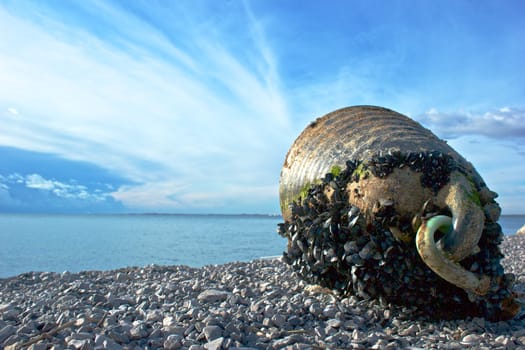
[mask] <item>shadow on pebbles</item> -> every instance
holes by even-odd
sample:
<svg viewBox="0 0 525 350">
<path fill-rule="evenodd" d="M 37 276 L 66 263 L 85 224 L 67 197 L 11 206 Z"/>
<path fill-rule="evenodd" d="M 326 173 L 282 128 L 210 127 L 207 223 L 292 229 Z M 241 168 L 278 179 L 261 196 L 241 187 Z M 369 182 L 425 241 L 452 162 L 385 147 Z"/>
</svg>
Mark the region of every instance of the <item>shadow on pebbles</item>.
<svg viewBox="0 0 525 350">
<path fill-rule="evenodd" d="M 446 321 L 430 321 L 415 317 L 411 308 L 390 305 L 380 300 L 360 300 L 353 296 L 341 298 L 320 287 L 309 285 L 299 279 L 280 258 L 197 268 L 182 266 L 151 266 L 110 271 L 92 271 L 77 273 L 27 273 L 12 278 L 0 279 L 0 348 L 9 349 L 232 349 L 400 349 L 525 349 L 525 317 L 503 322 L 492 323 L 480 318 Z M 525 236 L 506 236 L 501 248 L 507 257 L 502 261 L 506 271 L 517 275 L 516 289 L 525 293 Z"/>
</svg>

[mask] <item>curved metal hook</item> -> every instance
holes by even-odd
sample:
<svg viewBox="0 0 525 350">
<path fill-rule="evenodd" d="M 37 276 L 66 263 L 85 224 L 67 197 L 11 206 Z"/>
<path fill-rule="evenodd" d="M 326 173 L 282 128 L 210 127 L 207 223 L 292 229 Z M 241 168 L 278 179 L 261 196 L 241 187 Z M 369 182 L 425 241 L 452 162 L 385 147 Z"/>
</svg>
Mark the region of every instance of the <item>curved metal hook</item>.
<svg viewBox="0 0 525 350">
<path fill-rule="evenodd" d="M 485 295 L 488 291 L 491 285 L 491 277 L 484 275 L 477 275 L 467 270 L 451 259 L 444 252 L 437 248 L 434 235 L 437 230 L 447 233 L 452 229 L 452 218 L 443 215 L 439 215 L 423 221 L 416 235 L 416 247 L 419 254 L 427 266 L 443 279 L 465 290 L 480 295 Z"/>
</svg>

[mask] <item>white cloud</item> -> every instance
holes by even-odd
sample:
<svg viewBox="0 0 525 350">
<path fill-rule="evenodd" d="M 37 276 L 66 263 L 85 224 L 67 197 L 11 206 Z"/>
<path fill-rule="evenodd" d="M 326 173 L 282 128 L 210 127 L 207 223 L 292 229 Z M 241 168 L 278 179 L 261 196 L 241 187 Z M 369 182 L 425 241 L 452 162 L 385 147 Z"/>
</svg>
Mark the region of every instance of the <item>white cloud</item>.
<svg viewBox="0 0 525 350">
<path fill-rule="evenodd" d="M 31 188 L 45 190 L 51 190 L 57 186 L 61 186 L 62 184 L 60 183 L 44 179 L 43 177 L 37 174 L 26 175 L 26 187 Z"/>
<path fill-rule="evenodd" d="M 86 186 L 74 183 L 65 183 L 52 179 L 53 180 L 47 179 L 38 174 L 29 174 L 24 177 L 24 183 L 27 188 L 37 190 L 46 191 L 60 198 L 71 199 L 91 200 L 96 201 L 103 201 L 110 197 L 110 194 L 101 192 L 93 191 L 91 194 Z M 11 177 L 13 179 L 19 179 L 20 175 L 16 174 Z"/>
<path fill-rule="evenodd" d="M 435 107 L 431 109 L 419 118 L 420 121 L 440 136 L 447 139 L 455 138 L 464 135 L 482 135 L 493 138 L 513 138 L 525 140 L 525 110 L 516 108 L 504 107 L 498 110 L 494 110 L 482 113 L 474 113 L 461 111 L 450 113 L 438 111 Z"/>
</svg>

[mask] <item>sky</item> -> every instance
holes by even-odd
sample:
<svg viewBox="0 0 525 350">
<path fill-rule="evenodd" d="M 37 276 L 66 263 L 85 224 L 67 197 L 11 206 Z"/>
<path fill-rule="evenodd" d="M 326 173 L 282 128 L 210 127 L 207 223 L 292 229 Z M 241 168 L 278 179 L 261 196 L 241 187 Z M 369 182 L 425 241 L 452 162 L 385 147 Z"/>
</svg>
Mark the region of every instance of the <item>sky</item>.
<svg viewBox="0 0 525 350">
<path fill-rule="evenodd" d="M 445 140 L 475 166 L 490 188 L 497 193 L 504 214 L 524 214 L 525 208 L 525 22 L 522 17 L 525 7 L 523 1 L 359 1 L 258 0 L 250 1 L 16 1 L 0 0 L 0 212 L 106 213 L 119 212 L 202 213 L 279 213 L 278 191 L 280 170 L 287 151 L 300 132 L 314 119 L 339 108 L 355 105 L 380 105 L 409 116 Z"/>
</svg>

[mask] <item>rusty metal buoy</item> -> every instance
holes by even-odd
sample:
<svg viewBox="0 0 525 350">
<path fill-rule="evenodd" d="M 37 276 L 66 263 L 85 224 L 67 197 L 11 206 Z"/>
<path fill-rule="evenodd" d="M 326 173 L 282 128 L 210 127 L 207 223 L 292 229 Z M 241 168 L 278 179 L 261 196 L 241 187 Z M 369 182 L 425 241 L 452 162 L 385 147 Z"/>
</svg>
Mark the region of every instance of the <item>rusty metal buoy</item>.
<svg viewBox="0 0 525 350">
<path fill-rule="evenodd" d="M 395 303 L 414 305 L 433 317 L 484 316 L 490 319 L 511 318 L 521 310 L 512 293 L 513 274 L 505 274 L 500 263 L 502 255 L 498 247 L 502 238 L 501 228 L 497 223 L 501 211 L 495 199 L 498 195 L 490 190 L 472 165 L 444 141 L 412 119 L 388 109 L 372 106 L 356 106 L 335 111 L 315 120 L 297 138 L 286 155 L 280 178 L 280 202 L 284 223 L 279 225 L 279 233 L 289 240 L 284 257 L 307 281 L 335 289 L 344 294 L 355 294 L 364 298 L 383 297 Z M 454 316 L 446 314 L 454 307 Z"/>
</svg>

